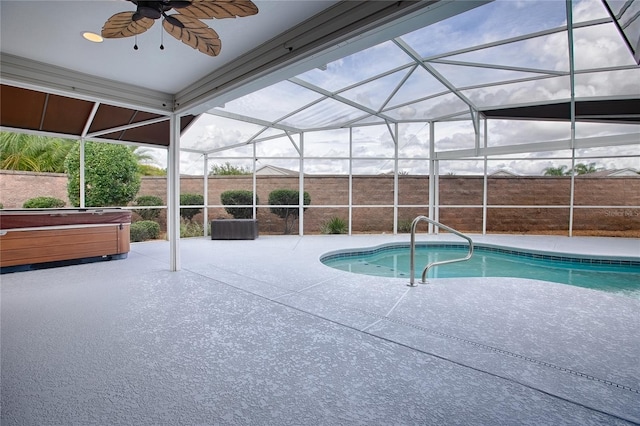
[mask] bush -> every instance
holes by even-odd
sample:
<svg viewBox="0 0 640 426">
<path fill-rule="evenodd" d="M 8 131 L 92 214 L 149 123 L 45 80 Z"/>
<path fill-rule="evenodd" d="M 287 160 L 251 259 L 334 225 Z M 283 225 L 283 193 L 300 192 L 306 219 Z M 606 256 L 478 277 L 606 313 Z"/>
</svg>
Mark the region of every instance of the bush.
<svg viewBox="0 0 640 426">
<path fill-rule="evenodd" d="M 397 231 L 400 233 L 410 233 L 411 231 L 412 220 L 407 220 L 400 219 L 398 222 L 397 227 Z"/>
<path fill-rule="evenodd" d="M 180 195 L 180 206 L 204 205 L 204 198 L 202 195 L 198 194 L 185 193 Z M 202 208 L 180 208 L 180 216 L 184 219 L 188 221 L 192 221 L 193 217 L 199 213 L 202 212 Z"/>
<path fill-rule="evenodd" d="M 200 237 L 204 236 L 204 231 L 203 224 L 198 222 L 193 222 L 181 220 L 180 225 L 180 237 L 183 238 L 196 237 Z"/>
<path fill-rule="evenodd" d="M 52 197 L 40 196 L 42 197 L 38 197 L 32 198 L 24 202 L 23 208 L 27 209 L 36 208 L 60 208 L 65 206 L 65 201 Z"/>
<path fill-rule="evenodd" d="M 289 234 L 291 231 L 295 222 L 299 215 L 299 210 L 298 206 L 299 202 L 299 190 L 281 189 L 272 191 L 269 195 L 269 205 L 279 206 L 286 205 L 294 205 L 297 207 L 271 207 L 269 211 L 284 219 L 284 234 Z M 310 205 L 310 195 L 305 191 L 303 195 L 304 205 Z"/>
<path fill-rule="evenodd" d="M 231 205 L 253 205 L 253 192 L 246 190 L 229 190 L 223 192 L 220 197 L 222 204 L 226 206 Z M 226 212 L 233 216 L 236 219 L 253 219 L 253 208 L 241 207 L 225 207 Z M 260 204 L 258 198 L 256 195 L 256 204 Z"/>
<path fill-rule="evenodd" d="M 137 242 L 149 240 L 158 238 L 160 233 L 160 225 L 156 222 L 149 220 L 143 220 L 131 224 L 130 229 L 130 238 L 131 242 Z"/>
<path fill-rule="evenodd" d="M 338 217 L 334 217 L 322 224 L 321 229 L 321 233 L 326 234 L 343 234 L 347 233 L 348 229 L 347 222 L 342 219 Z"/>
<path fill-rule="evenodd" d="M 106 206 L 124 206 L 134 199 L 140 187 L 140 176 L 138 172 L 138 164 L 136 156 L 129 147 L 117 144 L 86 142 L 85 147 L 85 206 L 99 207 Z M 78 142 L 75 147 L 70 151 L 65 160 L 65 167 L 68 177 L 68 183 L 67 187 L 69 199 L 74 206 L 80 206 L 80 146 Z"/>
<path fill-rule="evenodd" d="M 163 206 L 163 200 L 159 197 L 150 195 L 140 196 L 141 197 L 136 198 L 134 205 L 137 206 Z M 156 219 L 160 216 L 161 209 L 134 209 L 133 211 L 137 213 L 143 220 L 152 220 Z"/>
</svg>

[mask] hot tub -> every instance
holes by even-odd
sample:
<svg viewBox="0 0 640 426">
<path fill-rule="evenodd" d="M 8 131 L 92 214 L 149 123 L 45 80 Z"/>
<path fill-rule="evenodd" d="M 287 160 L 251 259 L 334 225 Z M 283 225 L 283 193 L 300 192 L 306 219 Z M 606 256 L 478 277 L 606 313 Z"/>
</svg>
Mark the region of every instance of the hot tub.
<svg viewBox="0 0 640 426">
<path fill-rule="evenodd" d="M 0 268 L 2 272 L 11 272 L 16 270 L 33 269 L 90 261 L 126 258 L 130 245 L 130 235 L 131 211 L 115 208 L 69 208 L 67 209 L 46 209 L 0 210 Z"/>
</svg>

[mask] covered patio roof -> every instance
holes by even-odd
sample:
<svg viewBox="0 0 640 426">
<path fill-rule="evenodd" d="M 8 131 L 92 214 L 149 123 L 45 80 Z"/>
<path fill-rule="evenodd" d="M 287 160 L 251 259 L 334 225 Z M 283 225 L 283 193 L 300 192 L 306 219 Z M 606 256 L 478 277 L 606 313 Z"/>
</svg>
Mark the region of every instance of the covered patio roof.
<svg viewBox="0 0 640 426">
<path fill-rule="evenodd" d="M 164 115 L 63 96 L 19 87 L 9 86 L 2 84 L 1 89 L 2 126 L 33 132 L 44 132 L 48 134 L 58 134 L 64 137 L 74 136 L 91 139 L 101 139 L 113 141 L 126 141 L 144 144 L 168 146 L 170 131 L 168 117 Z M 181 133 L 194 119 L 195 115 L 187 115 L 180 118 L 180 129 Z"/>
</svg>

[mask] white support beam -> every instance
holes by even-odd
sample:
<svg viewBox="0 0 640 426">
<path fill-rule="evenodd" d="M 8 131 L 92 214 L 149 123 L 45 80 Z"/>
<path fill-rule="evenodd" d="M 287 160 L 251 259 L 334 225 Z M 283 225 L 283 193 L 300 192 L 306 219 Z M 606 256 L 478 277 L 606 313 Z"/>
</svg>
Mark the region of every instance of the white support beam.
<svg viewBox="0 0 640 426">
<path fill-rule="evenodd" d="M 80 139 L 79 150 L 80 150 L 79 157 L 80 165 L 79 170 L 80 174 L 79 178 L 80 178 L 79 187 L 80 195 L 79 193 L 80 203 L 80 208 L 85 208 L 86 206 L 85 189 L 86 191 L 86 173 L 85 168 L 86 170 L 85 159 L 85 143 L 84 139 Z"/>
<path fill-rule="evenodd" d="M 173 113 L 170 118 L 170 143 L 168 153 L 167 171 L 168 175 L 167 196 L 167 232 L 170 244 L 170 271 L 177 271 L 181 269 L 180 258 L 180 248 L 179 244 L 180 236 L 180 137 L 180 117 Z"/>
<path fill-rule="evenodd" d="M 252 169 L 252 217 L 254 220 L 257 219 L 257 160 L 257 148 L 254 143 L 252 149 L 253 154 Z"/>
<path fill-rule="evenodd" d="M 399 193 L 399 169 L 398 171 L 399 163 L 398 159 L 399 155 L 399 145 L 398 141 L 399 137 L 398 133 L 399 131 L 397 122 L 394 127 L 394 131 L 393 132 L 388 123 L 387 122 L 387 126 L 390 132 L 394 142 L 394 196 L 393 219 L 393 234 L 397 236 L 398 228 L 398 215 Z"/>
<path fill-rule="evenodd" d="M 569 139 L 563 140 L 521 144 L 517 145 L 501 146 L 497 146 L 482 148 L 478 151 L 475 149 L 466 149 L 434 152 L 434 158 L 441 160 L 445 160 L 469 158 L 474 158 L 486 155 L 491 156 L 543 152 L 565 150 L 570 150 L 573 142 Z M 623 134 L 576 139 L 573 141 L 576 149 L 640 144 L 640 133 Z"/>
<path fill-rule="evenodd" d="M 302 148 L 297 146 L 294 140 L 289 132 L 286 132 L 286 135 L 290 141 L 295 150 L 297 151 L 299 155 L 302 155 L 301 149 Z M 300 139 L 302 140 L 304 133 L 300 134 Z"/>
<path fill-rule="evenodd" d="M 575 81 L 575 68 L 574 47 L 573 24 L 573 9 L 572 0 L 566 0 L 565 4 L 567 20 L 567 41 L 570 76 L 570 143 L 572 151 L 572 172 L 575 168 L 575 153 L 576 119 Z M 575 192 L 575 173 L 571 173 L 570 202 L 569 219 L 568 228 L 569 238 L 573 233 L 574 212 Z"/>
<path fill-rule="evenodd" d="M 107 134 L 119 132 L 131 129 L 145 126 L 167 121 L 171 118 L 169 116 L 165 116 L 143 121 L 142 122 L 138 122 L 98 131 L 87 134 L 87 138 L 93 138 Z"/>
<path fill-rule="evenodd" d="M 99 108 L 100 104 L 99 102 L 95 102 L 85 124 L 85 125 L 81 134 L 81 138 L 86 138 L 91 125 Z"/>
<path fill-rule="evenodd" d="M 429 122 L 429 179 L 428 206 L 429 204 L 428 213 L 428 218 L 435 219 L 435 207 L 436 199 L 435 194 L 437 189 L 436 182 L 436 177 L 435 144 L 435 122 Z M 428 232 L 429 234 L 433 233 L 434 227 L 432 223 L 429 223 L 428 228 Z"/>
<path fill-rule="evenodd" d="M 353 128 L 349 128 L 349 160 L 348 189 L 348 221 L 349 227 L 348 234 L 352 236 L 353 223 L 352 225 L 353 219 Z"/>
<path fill-rule="evenodd" d="M 298 217 L 299 227 L 299 236 L 304 236 L 304 134 L 301 134 L 300 140 L 300 144 L 299 155 L 300 156 L 299 165 L 300 170 L 299 173 L 299 213 Z"/>
<path fill-rule="evenodd" d="M 395 44 L 434 77 L 450 91 L 472 109 L 477 110 L 477 106 L 466 96 L 460 92 L 456 86 L 454 85 L 439 72 L 430 64 L 426 62 L 423 62 L 419 54 L 408 44 L 400 38 L 392 40 Z"/>
<path fill-rule="evenodd" d="M 203 173 L 204 177 L 203 182 L 203 195 L 204 201 L 203 220 L 204 227 L 203 233 L 204 237 L 208 237 L 208 207 L 209 203 L 208 194 L 208 184 L 209 178 L 208 180 L 209 168 L 208 157 L 205 155 L 203 155 Z"/>
<path fill-rule="evenodd" d="M 253 124 L 259 125 L 265 127 L 270 127 L 278 129 L 284 131 L 289 131 L 294 133 L 300 130 L 290 126 L 278 124 L 277 122 L 270 122 L 265 120 L 261 120 L 257 118 L 234 113 L 228 111 L 224 111 L 219 109 L 212 109 L 206 112 L 208 114 L 225 118 L 242 121 Z"/>
</svg>

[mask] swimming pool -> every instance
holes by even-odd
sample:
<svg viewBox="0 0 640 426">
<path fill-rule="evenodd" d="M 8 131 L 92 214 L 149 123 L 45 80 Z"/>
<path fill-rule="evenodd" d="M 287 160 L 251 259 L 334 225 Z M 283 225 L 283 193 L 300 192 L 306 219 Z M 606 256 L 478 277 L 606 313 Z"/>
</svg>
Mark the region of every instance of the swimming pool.
<svg viewBox="0 0 640 426">
<path fill-rule="evenodd" d="M 622 294 L 640 299 L 640 258 L 621 259 L 602 257 L 589 257 L 532 251 L 480 244 L 474 244 L 474 253 L 471 259 L 465 262 L 436 266 L 429 271 L 428 278 L 479 277 L 511 277 L 526 278 L 572 285 Z M 409 279 L 410 267 L 409 244 L 400 243 L 385 245 L 369 249 L 347 250 L 325 254 L 320 260 L 327 266 L 349 272 L 368 275 Z M 416 282 L 420 281 L 423 268 L 431 262 L 464 257 L 468 251 L 468 245 L 440 244 L 416 244 Z"/>
</svg>

